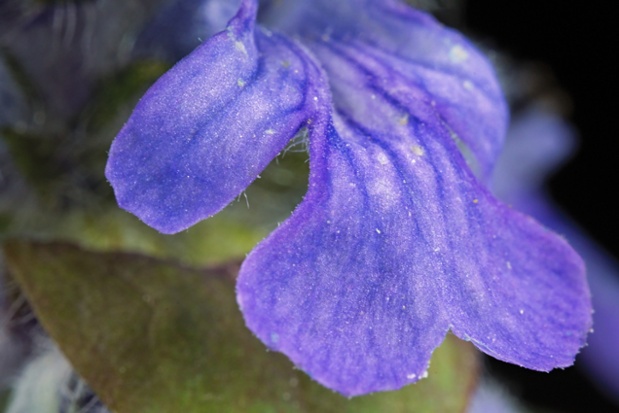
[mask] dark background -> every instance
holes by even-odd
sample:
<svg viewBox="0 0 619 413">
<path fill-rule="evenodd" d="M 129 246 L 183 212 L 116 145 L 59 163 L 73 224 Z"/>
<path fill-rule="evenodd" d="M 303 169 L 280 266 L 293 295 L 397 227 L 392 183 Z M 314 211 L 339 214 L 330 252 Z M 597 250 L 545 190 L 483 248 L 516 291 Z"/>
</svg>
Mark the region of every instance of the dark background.
<svg viewBox="0 0 619 413">
<path fill-rule="evenodd" d="M 615 10 L 617 2 L 607 0 L 579 2 L 545 0 L 539 1 L 525 0 L 511 1 L 489 0 L 467 0 L 464 19 L 468 29 L 484 41 L 502 51 L 508 51 L 517 59 L 545 63 L 552 71 L 559 84 L 571 97 L 571 109 L 568 117 L 580 133 L 580 149 L 574 159 L 561 170 L 550 182 L 551 191 L 556 201 L 593 237 L 619 259 L 619 198 L 615 196 L 619 185 L 619 95 L 617 77 L 619 73 L 619 14 Z M 603 397 L 577 369 L 554 372 L 550 375 L 532 372 L 502 363 L 490 361 L 488 367 L 492 373 L 506 377 L 518 396 L 558 412 L 619 412 L 619 407 Z"/>
</svg>

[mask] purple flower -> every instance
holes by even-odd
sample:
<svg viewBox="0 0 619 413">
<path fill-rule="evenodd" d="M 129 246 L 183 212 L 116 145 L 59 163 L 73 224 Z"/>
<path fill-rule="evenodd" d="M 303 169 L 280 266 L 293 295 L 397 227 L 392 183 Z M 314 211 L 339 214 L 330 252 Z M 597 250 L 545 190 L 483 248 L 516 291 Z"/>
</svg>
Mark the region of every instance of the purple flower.
<svg viewBox="0 0 619 413">
<path fill-rule="evenodd" d="M 147 92 L 114 142 L 106 171 L 120 205 L 163 233 L 176 233 L 218 212 L 248 186 L 298 132 L 308 133 L 310 172 L 308 193 L 290 218 L 254 249 L 244 262 L 238 280 L 238 300 L 249 328 L 270 348 L 282 352 L 320 383 L 348 396 L 398 388 L 425 377 L 431 354 L 449 331 L 496 358 L 541 371 L 571 365 L 591 326 L 590 301 L 581 260 L 564 240 L 494 198 L 483 184 L 489 177 L 501 145 L 507 119 L 506 107 L 490 64 L 465 38 L 396 0 L 364 0 L 267 2 L 260 19 L 269 29 L 256 25 L 257 0 L 244 0 L 226 30 L 212 37 L 169 71 Z"/>
</svg>

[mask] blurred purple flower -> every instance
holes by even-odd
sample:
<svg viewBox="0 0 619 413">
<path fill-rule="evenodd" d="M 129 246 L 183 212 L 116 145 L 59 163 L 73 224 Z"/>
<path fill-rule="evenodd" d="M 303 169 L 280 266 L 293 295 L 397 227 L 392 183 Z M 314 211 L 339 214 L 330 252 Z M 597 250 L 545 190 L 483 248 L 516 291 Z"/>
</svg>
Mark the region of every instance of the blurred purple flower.
<svg viewBox="0 0 619 413">
<path fill-rule="evenodd" d="M 84 1 L 42 2 L 26 0 L 22 2 L 12 1 L 0 1 L 0 45 L 2 52 L 13 59 L 13 63 L 24 76 L 36 97 L 40 98 L 48 113 L 44 114 L 54 121 L 70 119 L 84 109 L 99 81 L 125 66 L 131 61 L 135 40 L 148 20 L 152 10 L 157 10 L 165 0 L 129 0 L 121 2 L 110 0 Z M 36 116 L 40 117 L 45 113 L 41 112 Z"/>
<path fill-rule="evenodd" d="M 531 215 L 550 228 L 565 237 L 585 260 L 595 313 L 593 314 L 594 332 L 588 338 L 588 344 L 579 356 L 580 365 L 614 398 L 619 401 L 619 307 L 619 264 L 605 253 L 602 248 L 593 241 L 568 217 L 559 210 L 548 197 L 543 188 L 544 182 L 548 174 L 567 158 L 573 151 L 576 143 L 574 131 L 558 116 L 546 111 L 534 109 L 519 117 L 515 122 L 508 135 L 505 150 L 498 163 L 494 182 L 495 194 L 518 209 Z"/>
<path fill-rule="evenodd" d="M 319 382 L 348 396 L 398 388 L 425 377 L 431 354 L 449 331 L 498 359 L 543 371 L 571 365 L 591 326 L 590 303 L 582 262 L 564 240 L 495 199 L 485 187 L 500 149 L 507 120 L 506 106 L 492 70 L 485 58 L 460 35 L 397 0 L 371 0 L 266 2 L 260 16 L 266 27 L 256 26 L 257 0 L 244 0 L 224 31 L 212 37 L 169 71 L 147 93 L 113 143 L 106 171 L 120 205 L 163 233 L 176 233 L 218 212 L 246 188 L 297 133 L 308 134 L 311 167 L 308 194 L 289 219 L 252 251 L 243 264 L 238 281 L 238 300 L 249 328 L 270 348 L 282 352 Z"/>
<path fill-rule="evenodd" d="M 511 395 L 510 395 L 502 388 L 495 383 L 485 380 L 478 385 L 473 395 L 467 411 L 467 413 L 518 413 L 523 411 L 517 404 Z"/>
</svg>

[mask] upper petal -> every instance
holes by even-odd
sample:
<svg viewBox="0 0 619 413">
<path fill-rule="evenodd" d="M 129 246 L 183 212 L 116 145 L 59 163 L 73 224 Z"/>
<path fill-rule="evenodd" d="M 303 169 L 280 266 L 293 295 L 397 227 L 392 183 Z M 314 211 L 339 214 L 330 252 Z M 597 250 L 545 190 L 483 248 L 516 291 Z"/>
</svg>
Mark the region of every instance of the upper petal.
<svg viewBox="0 0 619 413">
<path fill-rule="evenodd" d="M 502 144 L 508 119 L 506 104 L 492 68 L 485 57 L 460 34 L 441 25 L 428 15 L 413 9 L 397 0 L 344 0 L 336 2 L 327 0 L 301 1 L 273 3 L 263 19 L 265 23 L 287 33 L 293 33 L 301 37 L 322 61 L 330 59 L 322 53 L 322 44 L 336 43 L 346 53 L 358 55 L 361 59 L 381 61 L 387 70 L 375 71 L 378 80 L 396 74 L 406 81 L 395 85 L 391 92 L 405 94 L 415 94 L 417 98 L 432 104 L 472 167 L 484 180 L 488 180 Z M 329 71 L 333 88 L 337 89 L 339 83 L 332 80 L 338 70 Z M 340 94 L 335 90 L 333 99 L 338 100 Z"/>
<path fill-rule="evenodd" d="M 114 188 L 119 205 L 136 215 L 146 223 L 162 232 L 173 233 L 184 229 L 220 210 L 239 194 L 312 116 L 314 111 L 317 70 L 298 46 L 286 38 L 254 29 L 255 2 L 246 1 L 227 29 L 207 41 L 158 80 L 142 99 L 112 145 L 105 174 Z"/>
</svg>

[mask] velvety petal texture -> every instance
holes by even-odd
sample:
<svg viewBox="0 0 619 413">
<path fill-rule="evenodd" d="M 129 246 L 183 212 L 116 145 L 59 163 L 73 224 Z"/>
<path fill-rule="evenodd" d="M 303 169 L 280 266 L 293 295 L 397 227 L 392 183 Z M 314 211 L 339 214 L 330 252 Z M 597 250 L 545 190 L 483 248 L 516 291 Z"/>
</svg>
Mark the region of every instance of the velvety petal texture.
<svg viewBox="0 0 619 413">
<path fill-rule="evenodd" d="M 306 41 L 319 58 L 330 79 L 334 105 L 333 119 L 324 144 L 319 134 L 310 135 L 311 176 L 309 193 L 295 214 L 249 255 L 241 270 L 237 295 L 249 327 L 271 348 L 283 352 L 318 381 L 348 396 L 393 389 L 424 377 L 431 354 L 449 330 L 496 358 L 543 371 L 572 364 L 591 324 L 589 298 L 582 262 L 564 240 L 497 201 L 480 185 L 466 163 L 452 132 L 467 123 L 457 100 L 436 104 L 441 97 L 417 75 L 425 70 L 411 66 L 408 71 L 397 67 L 399 48 L 391 42 L 378 53 L 363 43 L 352 46 L 359 37 L 334 27 L 328 38 Z M 373 33 L 391 32 L 388 22 L 398 17 L 413 25 L 410 14 L 392 4 L 386 10 L 374 3 L 360 2 L 375 12 Z M 484 125 L 493 123 L 497 112 L 480 110 L 477 101 L 468 103 Z M 445 30 L 434 21 L 418 15 L 419 34 Z M 475 72 L 476 60 L 458 62 L 459 72 Z M 449 61 L 449 49 L 437 49 L 435 61 Z M 483 161 L 490 167 L 490 152 L 473 151 Z M 453 127 L 446 112 L 463 117 Z M 491 85 L 495 78 L 486 79 L 476 83 Z M 354 16 L 363 21 L 363 12 Z"/>
<path fill-rule="evenodd" d="M 317 70 L 298 46 L 288 39 L 259 30 L 254 31 L 255 4 L 247 0 L 225 31 L 210 39 L 158 80 L 142 99 L 112 145 L 105 174 L 114 188 L 119 205 L 136 215 L 146 223 L 164 233 L 178 232 L 216 213 L 241 193 L 311 117 L 315 104 Z"/>
</svg>

